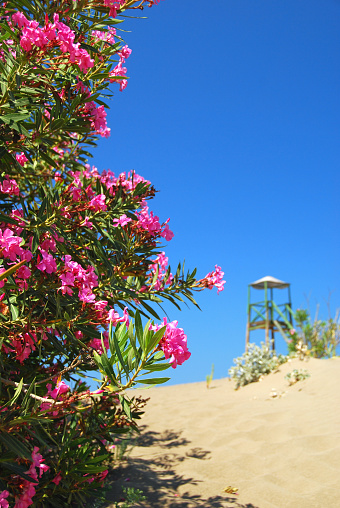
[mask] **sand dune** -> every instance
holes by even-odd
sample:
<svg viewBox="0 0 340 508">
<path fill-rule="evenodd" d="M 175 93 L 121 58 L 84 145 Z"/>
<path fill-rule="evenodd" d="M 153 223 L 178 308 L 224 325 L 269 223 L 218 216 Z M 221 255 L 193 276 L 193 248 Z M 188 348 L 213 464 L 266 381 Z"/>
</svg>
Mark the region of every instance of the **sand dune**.
<svg viewBox="0 0 340 508">
<path fill-rule="evenodd" d="M 151 398 L 141 421 L 141 434 L 126 461 L 116 472 L 112 495 L 117 496 L 123 485 L 143 490 L 148 499 L 137 506 L 160 508 L 226 507 L 232 508 L 340 508 L 340 358 L 327 360 L 310 359 L 307 363 L 295 359 L 281 366 L 278 372 L 265 377 L 261 382 L 253 383 L 235 391 L 231 380 L 225 379 L 213 381 L 209 390 L 204 382 L 184 385 L 159 387 L 137 392 Z M 312 377 L 290 386 L 283 376 L 295 369 L 307 369 Z M 238 496 L 222 492 L 228 486 L 238 488 Z"/>
</svg>

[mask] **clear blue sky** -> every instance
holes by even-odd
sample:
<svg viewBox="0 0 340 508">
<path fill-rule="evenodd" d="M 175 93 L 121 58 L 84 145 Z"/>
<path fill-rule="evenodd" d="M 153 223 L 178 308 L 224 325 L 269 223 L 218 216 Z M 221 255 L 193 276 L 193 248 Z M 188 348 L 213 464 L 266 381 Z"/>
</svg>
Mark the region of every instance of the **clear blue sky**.
<svg viewBox="0 0 340 508">
<path fill-rule="evenodd" d="M 321 303 L 320 316 L 328 317 L 326 302 L 331 291 L 331 312 L 340 306 L 339 249 L 340 73 L 340 0 L 320 0 L 166 0 L 142 13 L 149 18 L 144 20 L 126 20 L 124 38 L 133 51 L 127 62 L 129 82 L 125 92 L 115 92 L 107 120 L 113 132 L 108 140 L 101 140 L 92 160 L 100 170 L 109 168 L 117 173 L 133 169 L 152 182 L 160 192 L 150 206 L 162 221 L 171 216 L 170 225 L 176 236 L 165 248 L 172 267 L 185 258 L 188 268 L 197 266 L 199 276 L 203 277 L 218 264 L 222 266 L 227 282 L 223 293 L 207 290 L 196 295 L 203 312 L 192 307 L 181 312 L 168 307 L 170 319 L 176 319 L 187 334 L 192 358 L 172 372 L 172 384 L 204 380 L 214 362 L 216 378 L 226 376 L 233 359 L 244 351 L 248 284 L 267 274 L 291 283 L 293 308 L 307 306 L 305 295 L 309 296 L 311 310 Z M 287 352 L 279 339 L 279 350 Z"/>
</svg>

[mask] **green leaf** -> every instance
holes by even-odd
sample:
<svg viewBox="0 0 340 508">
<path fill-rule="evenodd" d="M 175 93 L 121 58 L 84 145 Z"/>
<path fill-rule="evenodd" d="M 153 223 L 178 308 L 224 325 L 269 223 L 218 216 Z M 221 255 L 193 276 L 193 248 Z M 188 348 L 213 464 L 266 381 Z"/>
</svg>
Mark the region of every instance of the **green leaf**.
<svg viewBox="0 0 340 508">
<path fill-rule="evenodd" d="M 100 358 L 101 358 L 101 362 L 102 368 L 105 373 L 109 378 L 111 380 L 112 384 L 118 386 L 118 382 L 112 366 L 109 360 L 105 351 L 105 347 L 103 341 L 102 339 L 102 341 L 103 352 Z"/>
<path fill-rule="evenodd" d="M 158 314 L 156 313 L 154 309 L 143 300 L 140 303 L 155 319 L 160 320 L 160 318 Z"/>
<path fill-rule="evenodd" d="M 161 384 L 166 382 L 171 378 L 154 378 L 150 379 L 143 379 L 145 380 L 138 379 L 137 381 L 138 383 L 149 384 Z"/>
<path fill-rule="evenodd" d="M 162 371 L 167 369 L 171 366 L 170 363 L 156 363 L 144 367 L 144 369 L 151 372 L 158 371 Z"/>
<path fill-rule="evenodd" d="M 12 218 L 7 216 L 0 213 L 0 218 L 1 222 L 3 222 L 15 225 L 16 226 L 18 226 L 18 221 Z"/>
<path fill-rule="evenodd" d="M 16 305 L 11 304 L 10 307 L 12 318 L 13 322 L 14 321 L 19 317 L 19 312 L 18 307 L 14 306 Z"/>
<path fill-rule="evenodd" d="M 29 451 L 27 447 L 12 435 L 6 434 L 0 434 L 0 440 L 6 447 L 8 449 L 15 453 L 18 456 L 25 459 L 32 460 L 30 451 Z"/>
<path fill-rule="evenodd" d="M 131 412 L 130 407 L 126 399 L 121 395 L 119 395 L 119 399 L 123 407 L 123 409 L 128 418 L 131 420 Z"/>
<path fill-rule="evenodd" d="M 120 347 L 118 341 L 116 337 L 116 334 L 113 334 L 112 338 L 113 340 L 114 348 L 117 355 L 120 363 L 127 377 L 128 379 L 129 377 L 129 370 L 126 365 L 124 361 Z"/>
<path fill-rule="evenodd" d="M 10 125 L 14 122 L 14 123 L 18 123 L 16 122 L 27 119 L 30 117 L 30 113 L 26 112 L 28 113 L 13 113 L 6 115 L 4 115 L 0 116 L 0 119 L 4 122 Z"/>
<path fill-rule="evenodd" d="M 76 466 L 76 470 L 83 473 L 90 473 L 95 474 L 103 472 L 107 470 L 107 466 L 103 465 L 104 466 L 88 466 L 85 464 L 79 464 Z"/>
<path fill-rule="evenodd" d="M 94 351 L 93 353 L 93 357 L 95 361 L 96 362 L 98 367 L 102 370 L 104 370 L 103 367 L 101 357 L 98 353 Z"/>
<path fill-rule="evenodd" d="M 101 333 L 94 329 L 95 328 L 86 327 L 81 325 L 77 325 L 77 328 L 86 336 L 84 337 L 89 337 L 94 338 L 101 339 Z"/>
<path fill-rule="evenodd" d="M 166 328 L 166 326 L 164 326 L 157 330 L 148 342 L 147 341 L 146 348 L 146 354 L 153 350 L 162 338 L 165 332 Z"/>
<path fill-rule="evenodd" d="M 102 454 L 90 459 L 91 460 L 87 460 L 87 465 L 93 465 L 99 462 L 101 462 L 105 460 L 110 457 L 110 454 Z"/>
<path fill-rule="evenodd" d="M 23 382 L 23 378 L 22 378 L 19 383 L 11 400 L 10 400 L 4 405 L 1 407 L 6 407 L 11 406 L 15 403 L 19 396 L 22 390 Z"/>
<path fill-rule="evenodd" d="M 36 378 L 35 376 L 27 391 L 21 405 L 22 409 L 25 411 L 28 406 L 30 399 L 31 399 L 30 394 L 32 393 L 35 383 Z"/>
<path fill-rule="evenodd" d="M 27 471 L 27 466 L 25 467 L 12 463 L 7 462 L 3 462 L 1 461 L 0 463 L 2 468 L 3 467 L 11 471 L 28 481 L 32 483 L 38 483 L 38 480 L 33 479 L 32 477 L 26 474 L 25 473 L 25 468 Z"/>
<path fill-rule="evenodd" d="M 0 281 L 8 277 L 28 261 L 24 260 L 16 264 L 11 267 L 4 272 L 0 274 Z M 12 318 L 15 319 L 17 318 Z"/>
<path fill-rule="evenodd" d="M 129 324 L 128 332 L 128 336 L 130 340 L 130 342 L 132 346 L 136 357 L 138 356 L 137 348 L 136 347 L 136 341 L 133 328 L 133 321 L 131 320 Z"/>
<path fill-rule="evenodd" d="M 39 243 L 40 236 L 38 232 L 35 232 L 33 236 L 32 245 L 32 250 L 31 248 L 32 253 L 35 253 L 38 247 Z"/>
<path fill-rule="evenodd" d="M 141 347 L 142 347 L 143 351 L 145 346 L 143 342 L 143 328 L 141 319 L 139 311 L 136 311 L 135 316 L 135 327 L 137 338 Z"/>
</svg>

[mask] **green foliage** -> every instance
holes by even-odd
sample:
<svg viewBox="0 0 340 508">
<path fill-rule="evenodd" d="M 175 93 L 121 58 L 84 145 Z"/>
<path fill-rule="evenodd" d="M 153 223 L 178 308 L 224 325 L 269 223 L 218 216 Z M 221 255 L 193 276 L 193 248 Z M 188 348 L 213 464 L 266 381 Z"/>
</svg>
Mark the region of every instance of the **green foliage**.
<svg viewBox="0 0 340 508">
<path fill-rule="evenodd" d="M 139 489 L 136 489 L 132 487 L 124 487 L 123 490 L 125 500 L 121 503 L 116 503 L 116 508 L 129 508 L 136 503 L 140 503 L 146 500 L 146 496 L 143 495 L 143 491 Z"/>
<path fill-rule="evenodd" d="M 231 367 L 229 370 L 229 376 L 235 380 L 235 389 L 259 380 L 263 376 L 275 370 L 282 364 L 286 362 L 288 358 L 282 355 L 277 355 L 271 351 L 269 347 L 265 343 L 261 343 L 261 347 L 254 344 L 249 344 L 248 349 L 241 357 L 234 359 L 235 366 Z"/>
<path fill-rule="evenodd" d="M 338 310 L 333 320 L 331 317 L 326 320 L 318 320 L 317 315 L 313 321 L 309 312 L 303 309 L 298 309 L 294 316 L 296 324 L 297 330 L 292 330 L 290 343 L 288 344 L 289 352 L 293 353 L 297 352 L 298 354 L 303 347 L 307 349 L 309 356 L 317 358 L 329 358 L 337 355 L 337 348 L 340 343 L 340 333 L 339 312 Z"/>
<path fill-rule="evenodd" d="M 90 151 L 96 144 L 98 135 L 107 136 L 105 107 L 112 94 L 110 84 L 122 84 L 125 79 L 121 66 L 127 56 L 119 25 L 129 19 L 125 12 L 153 5 L 157 0 L 125 0 L 115 12 L 101 0 L 57 0 L 10 0 L 0 6 L 0 239 L 0 490 L 8 491 L 9 506 L 25 503 L 52 508 L 66 506 L 85 507 L 102 499 L 104 481 L 110 464 L 115 458 L 114 444 L 118 442 L 122 453 L 143 412 L 145 399 L 128 396 L 127 389 L 139 383 L 147 386 L 167 382 L 162 372 L 181 363 L 190 357 L 183 330 L 179 329 L 173 343 L 171 323 L 157 324 L 163 301 L 170 301 L 178 310 L 186 299 L 198 307 L 193 294 L 218 282 L 221 291 L 221 272 L 213 278 L 196 279 L 196 270 L 187 270 L 179 263 L 173 276 L 162 253 L 164 240 L 172 239 L 168 225 L 147 212 L 146 203 L 156 195 L 152 184 L 133 172 L 116 176 L 109 170 L 102 173 L 89 165 Z M 127 497 L 141 500 L 141 492 L 128 491 Z M 88 379 L 96 379 L 99 390 L 91 389 Z"/>
<path fill-rule="evenodd" d="M 213 379 L 214 371 L 214 364 L 212 364 L 212 366 L 210 374 L 206 376 L 206 381 L 208 390 L 210 387 L 210 385 Z"/>
<path fill-rule="evenodd" d="M 289 385 L 293 385 L 299 381 L 307 379 L 310 375 L 309 372 L 305 369 L 293 369 L 293 371 L 289 373 L 284 378 L 288 381 Z"/>
</svg>

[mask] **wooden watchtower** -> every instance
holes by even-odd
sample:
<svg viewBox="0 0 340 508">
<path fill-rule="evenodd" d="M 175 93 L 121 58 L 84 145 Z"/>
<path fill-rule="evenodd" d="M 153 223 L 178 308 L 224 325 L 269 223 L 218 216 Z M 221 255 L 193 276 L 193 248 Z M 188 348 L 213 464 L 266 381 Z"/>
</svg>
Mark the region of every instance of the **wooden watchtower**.
<svg viewBox="0 0 340 508">
<path fill-rule="evenodd" d="M 275 341 L 274 336 L 275 332 L 279 331 L 287 342 L 286 332 L 293 328 L 293 316 L 290 289 L 290 284 L 270 276 L 266 276 L 252 283 L 248 287 L 248 303 L 247 310 L 248 316 L 246 332 L 246 352 L 248 347 L 250 332 L 257 329 L 265 329 L 265 336 L 266 344 L 269 345 L 269 335 L 271 332 L 271 341 L 272 349 L 275 350 Z M 277 305 L 273 300 L 273 289 L 288 289 L 288 302 L 286 303 Z M 251 303 L 251 288 L 258 290 L 264 290 L 264 299 L 255 303 Z"/>
</svg>

